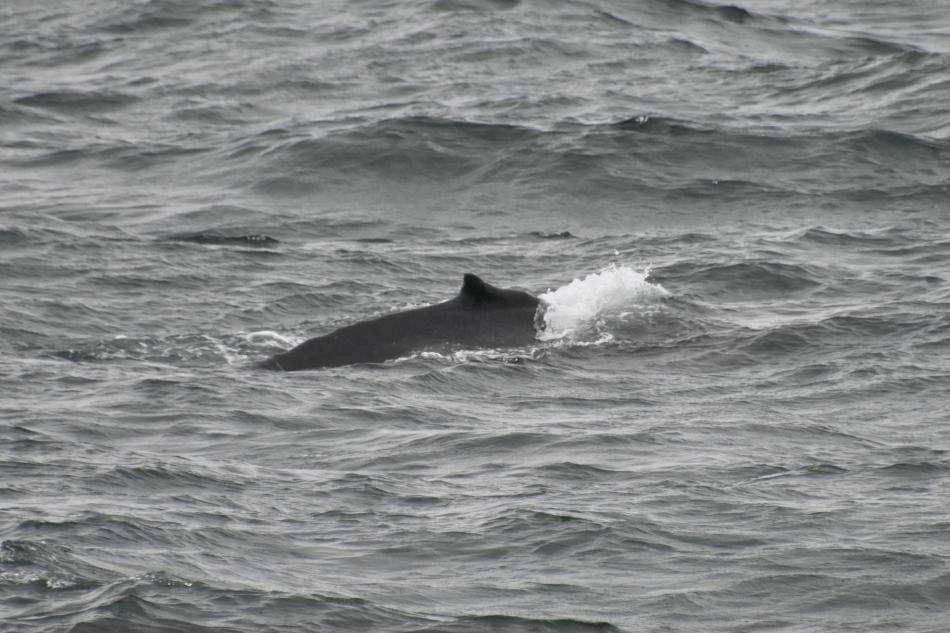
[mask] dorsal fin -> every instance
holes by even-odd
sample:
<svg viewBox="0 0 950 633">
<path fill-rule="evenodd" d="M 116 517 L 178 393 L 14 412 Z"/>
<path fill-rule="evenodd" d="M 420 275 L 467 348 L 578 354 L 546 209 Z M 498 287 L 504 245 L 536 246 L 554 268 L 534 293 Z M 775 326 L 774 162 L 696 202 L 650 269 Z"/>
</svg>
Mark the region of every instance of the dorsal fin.
<svg viewBox="0 0 950 633">
<path fill-rule="evenodd" d="M 460 296 L 467 301 L 478 303 L 486 301 L 496 297 L 496 289 L 486 283 L 479 277 L 471 273 L 466 273 L 463 277 L 463 284 L 460 292 Z"/>
</svg>

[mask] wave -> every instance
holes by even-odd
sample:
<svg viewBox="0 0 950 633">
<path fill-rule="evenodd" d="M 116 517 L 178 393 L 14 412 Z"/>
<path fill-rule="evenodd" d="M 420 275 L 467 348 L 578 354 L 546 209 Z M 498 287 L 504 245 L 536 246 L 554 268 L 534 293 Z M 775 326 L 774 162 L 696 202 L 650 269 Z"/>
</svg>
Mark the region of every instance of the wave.
<svg viewBox="0 0 950 633">
<path fill-rule="evenodd" d="M 487 628 L 516 632 L 575 633 L 618 633 L 622 630 L 608 622 L 570 617 L 464 613 L 441 610 L 438 614 L 428 615 L 418 610 L 399 610 L 367 599 L 311 591 L 301 592 L 254 590 L 234 586 L 234 578 L 221 586 L 178 578 L 158 570 L 127 578 L 111 578 L 92 583 L 48 587 L 37 595 L 24 594 L 25 584 L 14 589 L 19 613 L 30 616 L 31 626 L 38 631 L 70 630 L 79 633 L 91 633 L 104 630 L 132 630 L 155 633 L 172 630 L 190 633 L 209 633 L 217 631 L 271 630 L 284 624 L 291 629 L 454 631 L 481 631 Z M 534 584 L 534 591 L 559 593 L 564 587 Z"/>
<path fill-rule="evenodd" d="M 906 477 L 914 481 L 918 481 L 922 477 L 926 478 L 935 477 L 943 477 L 950 472 L 950 461 L 946 460 L 941 462 L 927 461 L 905 462 L 899 462 L 889 465 L 881 466 L 876 470 L 881 474 L 896 477 Z"/>
<path fill-rule="evenodd" d="M 56 36 L 31 34 L 31 36 L 0 43 L 0 49 L 5 51 L 5 61 L 9 63 L 19 63 L 29 66 L 50 67 L 73 66 L 85 63 L 100 57 L 109 50 L 113 48 L 110 43 L 79 37 L 75 39 L 60 34 Z"/>
<path fill-rule="evenodd" d="M 522 0 L 435 0 L 432 5 L 433 9 L 439 11 L 480 10 L 486 11 L 503 10 L 509 10 L 519 5 Z"/>
<path fill-rule="evenodd" d="M 4 589 L 0 594 L 26 594 L 28 603 L 40 599 L 51 592 L 94 590 L 101 585 L 100 578 L 107 574 L 105 570 L 89 563 L 79 556 L 75 555 L 69 547 L 49 542 L 45 539 L 24 539 L 8 539 L 0 542 L 0 588 Z"/>
<path fill-rule="evenodd" d="M 709 3 L 698 0 L 650 0 L 645 4 L 652 5 L 657 10 L 666 12 L 675 17 L 681 17 L 685 14 L 694 17 L 703 18 L 732 23 L 742 24 L 755 18 L 756 14 L 738 5 Z"/>
<path fill-rule="evenodd" d="M 220 336 L 187 334 L 162 337 L 140 337 L 119 335 L 109 339 L 82 341 L 70 348 L 48 351 L 48 357 L 79 363 L 110 363 L 131 361 L 196 367 L 230 365 L 242 363 L 260 354 L 260 343 L 251 336 L 235 335 Z"/>
<path fill-rule="evenodd" d="M 0 126 L 12 126 L 32 124 L 37 125 L 43 125 L 57 122 L 56 118 L 45 111 L 22 105 L 7 104 L 0 102 Z M 13 149 L 28 148 L 33 144 L 27 139 L 21 139 L 5 143 L 1 147 L 8 150 Z"/>
<path fill-rule="evenodd" d="M 874 358 L 874 349 L 900 339 L 909 343 L 922 343 L 920 336 L 932 330 L 934 325 L 931 316 L 924 314 L 913 315 L 862 316 L 858 315 L 837 315 L 814 322 L 789 323 L 753 332 L 737 333 L 736 338 L 729 346 L 759 358 L 771 358 L 775 356 L 808 352 L 820 352 L 823 357 L 832 352 L 839 353 L 844 350 L 860 357 L 864 349 L 870 358 Z"/>
<path fill-rule="evenodd" d="M 190 156 L 207 152 L 209 148 L 193 147 L 167 143 L 150 143 L 141 141 L 101 140 L 76 142 L 72 140 L 52 138 L 48 141 L 24 143 L 22 149 L 29 151 L 15 163 L 18 168 L 54 168 L 84 163 L 91 163 L 122 172 L 132 172 L 173 165 Z"/>
<path fill-rule="evenodd" d="M 294 629 L 391 630 L 400 626 L 423 626 L 432 621 L 423 617 L 389 608 L 364 599 L 316 593 L 309 594 L 235 588 L 231 578 L 225 586 L 217 587 L 201 582 L 180 579 L 159 571 L 103 582 L 95 586 L 77 586 L 62 595 L 48 592 L 44 597 L 20 598 L 20 613 L 29 614 L 32 627 L 38 631 L 56 631 L 68 626 L 70 631 L 88 633 L 110 630 L 130 630 L 159 633 L 172 630 L 187 633 L 208 633 L 224 631 L 273 630 L 276 622 L 289 622 Z"/>
<path fill-rule="evenodd" d="M 28 232 L 16 227 L 0 227 L 0 243 L 1 243 L 8 247 L 22 245 L 29 243 L 31 240 L 30 235 Z"/>
<path fill-rule="evenodd" d="M 792 264 L 769 260 L 753 260 L 744 262 L 710 264 L 688 261 L 661 266 L 656 269 L 655 277 L 671 285 L 687 285 L 700 290 L 704 299 L 720 299 L 786 297 L 791 293 L 800 293 L 808 291 L 830 281 L 833 277 L 826 271 L 816 266 Z"/>
<path fill-rule="evenodd" d="M 203 0 L 199 2 L 192 2 L 185 0 L 147 0 L 130 5 L 118 5 L 110 11 L 104 11 L 96 17 L 94 24 L 100 31 L 119 35 L 136 34 L 146 34 L 152 31 L 181 30 L 211 19 L 222 20 L 229 16 L 243 18 L 252 23 L 272 19 L 277 12 L 278 6 L 273 0 Z"/>
<path fill-rule="evenodd" d="M 183 494 L 189 490 L 198 491 L 210 489 L 237 493 L 245 488 L 242 484 L 235 482 L 232 475 L 225 475 L 183 464 L 163 463 L 116 466 L 91 478 L 88 483 L 102 490 L 120 490 L 131 486 L 143 492 L 149 491 L 153 493 L 168 490 Z"/>
<path fill-rule="evenodd" d="M 783 127 L 743 128 L 651 114 L 596 125 L 563 120 L 545 128 L 508 124 L 414 116 L 349 124 L 326 132 L 316 128 L 274 129 L 236 140 L 215 152 L 215 160 L 233 164 L 224 177 L 238 186 L 251 187 L 269 195 L 296 196 L 364 188 L 368 180 L 380 191 L 393 191 L 410 183 L 435 190 L 471 192 L 501 185 L 514 196 L 555 195 L 558 191 L 579 199 L 663 195 L 690 198 L 731 195 L 814 194 L 885 197 L 892 191 L 905 196 L 937 196 L 946 186 L 943 178 L 932 169 L 935 162 L 950 161 L 950 143 L 910 133 L 879 129 L 820 131 L 808 128 L 793 133 Z"/>
<path fill-rule="evenodd" d="M 597 124 L 565 119 L 542 126 L 426 116 L 407 116 L 384 119 L 337 120 L 272 128 L 238 136 L 220 144 L 71 138 L 54 133 L 41 141 L 29 139 L 6 164 L 21 168 L 53 168 L 87 161 L 91 166 L 124 172 L 148 170 L 175 178 L 186 168 L 226 187 L 282 197 L 378 191 L 380 196 L 418 195 L 418 186 L 434 192 L 471 196 L 503 187 L 514 200 L 563 195 L 578 199 L 669 200 L 671 196 L 693 203 L 709 198 L 827 194 L 867 200 L 886 197 L 938 198 L 946 191 L 945 179 L 932 165 L 950 161 L 950 142 L 906 131 L 883 129 L 834 130 L 794 129 L 776 125 L 753 128 L 723 121 L 702 121 L 650 113 Z M 31 109 L 71 118 L 125 109 L 140 98 L 124 93 L 100 91 L 53 91 L 20 97 L 9 116 Z"/>
<path fill-rule="evenodd" d="M 684 33 L 701 48 L 718 53 L 733 50 L 735 38 L 741 37 L 752 60 L 781 58 L 794 64 L 821 61 L 849 60 L 873 57 L 927 54 L 917 43 L 917 38 L 885 33 L 876 28 L 833 29 L 811 15 L 768 7 L 756 7 L 754 11 L 739 4 L 723 4 L 698 0 L 649 0 L 632 7 L 614 3 L 611 9 L 618 18 L 643 28 L 674 29 Z"/>
<path fill-rule="evenodd" d="M 418 629 L 418 633 L 432 632 L 461 633 L 473 633 L 485 631 L 504 631 L 514 633 L 623 633 L 621 629 L 608 622 L 588 621 L 569 618 L 551 618 L 502 615 L 471 615 L 456 617 Z"/>
<path fill-rule="evenodd" d="M 272 247 L 280 242 L 276 239 L 263 234 L 230 235 L 216 231 L 187 233 L 178 233 L 167 236 L 163 239 L 170 241 L 185 242 L 209 245 L 233 245 L 259 247 Z"/>
<path fill-rule="evenodd" d="M 909 241 L 915 241 L 911 236 L 907 235 L 905 230 L 893 227 L 884 227 L 871 231 L 863 231 L 847 230 L 821 226 L 815 226 L 797 231 L 790 235 L 786 240 L 832 246 L 865 246 L 873 248 L 879 247 L 894 248 Z"/>
<path fill-rule="evenodd" d="M 229 159 L 250 157 L 256 165 L 261 164 L 276 177 L 301 177 L 315 169 L 344 173 L 351 179 L 360 174 L 374 174 L 389 178 L 412 176 L 433 179 L 463 176 L 478 168 L 494 151 L 529 141 L 540 135 L 536 131 L 513 125 L 476 123 L 462 120 L 443 120 L 424 117 L 410 117 L 370 123 L 318 136 L 303 135 L 289 130 L 269 130 L 250 138 L 241 140 L 226 151 Z"/>
<path fill-rule="evenodd" d="M 115 91 L 101 90 L 89 91 L 64 90 L 58 91 L 40 92 L 14 99 L 14 103 L 21 106 L 46 109 L 72 113 L 87 113 L 106 112 L 126 107 L 137 102 L 138 98 L 132 95 Z"/>
<path fill-rule="evenodd" d="M 676 138 L 683 137 L 683 142 L 693 142 L 732 144 L 750 149 L 761 147 L 776 150 L 805 150 L 810 147 L 820 148 L 820 144 L 830 144 L 840 151 L 869 153 L 880 157 L 882 163 L 897 152 L 903 156 L 918 156 L 929 159 L 950 152 L 950 141 L 925 135 L 873 127 L 863 127 L 859 129 L 843 129 L 821 130 L 806 128 L 793 132 L 777 127 L 730 126 L 727 122 L 716 125 L 685 119 L 654 114 L 639 114 L 604 126 L 622 131 Z M 597 135 L 602 126 L 591 126 L 591 135 Z"/>
</svg>

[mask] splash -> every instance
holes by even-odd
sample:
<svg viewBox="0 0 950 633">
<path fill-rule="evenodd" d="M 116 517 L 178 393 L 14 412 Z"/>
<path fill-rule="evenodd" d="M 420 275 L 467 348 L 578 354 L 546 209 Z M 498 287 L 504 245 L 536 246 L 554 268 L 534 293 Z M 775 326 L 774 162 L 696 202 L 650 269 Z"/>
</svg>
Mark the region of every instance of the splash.
<svg viewBox="0 0 950 633">
<path fill-rule="evenodd" d="M 539 296 L 548 306 L 543 316 L 543 328 L 539 335 L 540 340 L 577 339 L 602 332 L 604 323 L 614 318 L 623 318 L 632 311 L 638 311 L 656 304 L 670 293 L 660 285 L 648 281 L 649 269 L 641 273 L 623 265 L 612 264 L 599 271 L 554 290 L 545 293 Z"/>
</svg>

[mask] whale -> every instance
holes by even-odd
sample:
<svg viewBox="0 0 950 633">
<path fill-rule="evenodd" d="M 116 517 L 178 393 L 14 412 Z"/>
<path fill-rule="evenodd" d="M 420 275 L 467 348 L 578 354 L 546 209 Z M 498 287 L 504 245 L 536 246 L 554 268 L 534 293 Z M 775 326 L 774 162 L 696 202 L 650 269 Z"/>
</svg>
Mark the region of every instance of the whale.
<svg viewBox="0 0 950 633">
<path fill-rule="evenodd" d="M 287 351 L 275 355 L 258 363 L 258 368 L 289 371 L 335 367 L 363 363 L 380 363 L 422 351 L 467 348 L 496 348 L 523 347 L 536 340 L 545 306 L 541 299 L 523 290 L 499 288 L 488 284 L 475 274 L 465 273 L 461 288 L 455 297 L 438 304 L 388 314 L 342 327 L 330 333 L 310 339 Z"/>
</svg>

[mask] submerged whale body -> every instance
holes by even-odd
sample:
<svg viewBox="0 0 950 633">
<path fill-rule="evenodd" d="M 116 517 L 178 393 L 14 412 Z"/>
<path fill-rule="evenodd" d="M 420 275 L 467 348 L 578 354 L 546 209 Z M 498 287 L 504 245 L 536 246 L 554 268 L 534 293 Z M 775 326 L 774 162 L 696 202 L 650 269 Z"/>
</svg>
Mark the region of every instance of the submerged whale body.
<svg viewBox="0 0 950 633">
<path fill-rule="evenodd" d="M 259 367 L 288 371 L 339 366 L 351 364 L 381 362 L 429 348 L 445 346 L 495 348 L 527 345 L 537 337 L 536 321 L 542 302 L 536 297 L 521 290 L 497 288 L 486 283 L 474 274 L 464 274 L 462 288 L 455 298 L 438 304 L 391 314 L 343 327 L 329 334 L 311 339 L 286 352 L 278 354 L 262 362 Z"/>
</svg>

